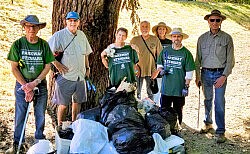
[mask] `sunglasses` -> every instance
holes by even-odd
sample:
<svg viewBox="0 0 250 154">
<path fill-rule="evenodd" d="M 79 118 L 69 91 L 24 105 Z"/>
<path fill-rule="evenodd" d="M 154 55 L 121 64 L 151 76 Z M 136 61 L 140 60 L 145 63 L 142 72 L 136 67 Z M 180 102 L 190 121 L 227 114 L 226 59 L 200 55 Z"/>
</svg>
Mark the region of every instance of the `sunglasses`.
<svg viewBox="0 0 250 154">
<path fill-rule="evenodd" d="M 218 23 L 222 20 L 220 19 L 209 19 L 210 22 L 215 22 L 216 21 Z"/>
</svg>

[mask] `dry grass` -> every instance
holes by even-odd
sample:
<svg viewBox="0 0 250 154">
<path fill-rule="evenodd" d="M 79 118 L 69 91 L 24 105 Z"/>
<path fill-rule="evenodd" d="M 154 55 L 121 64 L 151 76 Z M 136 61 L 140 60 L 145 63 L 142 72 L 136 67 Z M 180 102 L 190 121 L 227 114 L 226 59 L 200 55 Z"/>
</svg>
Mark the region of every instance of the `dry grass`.
<svg viewBox="0 0 250 154">
<path fill-rule="evenodd" d="M 249 152 L 250 135 L 250 108 L 249 104 L 250 100 L 250 95 L 248 91 L 250 88 L 250 51 L 250 33 L 249 29 L 250 25 L 249 17 L 250 13 L 250 5 L 239 5 L 224 3 L 179 2 L 166 1 L 162 0 L 140 0 L 141 7 L 138 11 L 141 21 L 146 20 L 150 21 L 152 26 L 163 20 L 171 27 L 182 27 L 183 31 L 189 35 L 189 38 L 182 43 L 195 55 L 196 43 L 199 36 L 206 31 L 208 31 L 208 27 L 207 22 L 202 18 L 213 9 L 217 8 L 227 15 L 228 19 L 223 22 L 222 29 L 233 36 L 235 48 L 236 64 L 232 74 L 228 80 L 228 86 L 226 94 L 226 118 L 227 136 L 230 140 L 229 144 L 237 144 L 234 148 L 243 150 L 237 153 L 245 153 Z M 14 5 L 10 5 L 10 1 L 0 0 L 0 42 L 1 46 L 0 51 L 0 109 L 0 114 L 4 116 L 9 115 L 7 119 L 0 118 L 3 123 L 5 123 L 8 128 L 12 128 L 13 123 L 6 121 L 12 119 L 14 109 L 13 96 L 14 78 L 10 71 L 10 66 L 6 59 L 11 43 L 22 35 L 22 30 L 18 22 L 28 14 L 36 14 L 41 21 L 47 22 L 47 26 L 39 34 L 42 38 L 47 39 L 51 36 L 51 22 L 52 0 L 14 0 Z M 198 96 L 198 89 L 193 82 L 190 88 L 190 95 L 187 99 L 184 109 L 184 122 L 190 129 L 195 131 L 197 118 Z M 210 139 L 203 143 L 185 136 L 189 147 L 189 152 L 193 153 L 198 149 L 198 153 L 203 153 L 207 151 L 211 153 L 235 153 L 233 149 L 215 145 Z M 125 27 L 132 31 L 132 27 L 128 13 L 124 10 L 120 13 L 119 26 Z M 202 119 L 204 114 L 204 106 L 202 105 L 200 114 Z M 204 143 L 205 151 L 199 151 L 199 147 Z M 51 133 L 51 126 L 46 126 L 46 132 Z M 0 148 L 9 145 L 3 145 L 0 139 Z M 12 132 L 9 132 L 8 138 L 11 140 Z M 49 139 L 53 139 L 53 133 L 49 135 Z M 134 36 L 129 34 L 128 41 Z M 200 140 L 203 137 L 196 134 Z M 202 120 L 200 120 L 200 125 L 202 125 Z M 212 145 L 206 147 L 207 144 Z"/>
</svg>

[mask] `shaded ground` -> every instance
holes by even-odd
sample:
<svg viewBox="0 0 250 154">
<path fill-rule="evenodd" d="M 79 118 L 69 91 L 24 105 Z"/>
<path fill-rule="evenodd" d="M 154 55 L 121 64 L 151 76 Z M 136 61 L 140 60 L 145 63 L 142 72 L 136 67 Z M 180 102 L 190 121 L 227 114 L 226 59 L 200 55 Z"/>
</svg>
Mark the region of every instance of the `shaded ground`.
<svg viewBox="0 0 250 154">
<path fill-rule="evenodd" d="M 222 29 L 232 35 L 234 40 L 236 63 L 233 73 L 228 79 L 228 84 L 226 94 L 226 136 L 229 140 L 223 144 L 216 144 L 212 134 L 199 134 L 197 126 L 198 104 L 198 99 L 199 91 L 192 81 L 190 89 L 190 95 L 186 99 L 186 104 L 184 107 L 183 129 L 181 133 L 186 142 L 187 153 L 192 153 L 202 154 L 207 153 L 216 154 L 221 153 L 225 154 L 232 153 L 250 153 L 250 95 L 248 90 L 250 89 L 250 41 L 250 30 L 241 26 L 229 17 L 222 25 Z M 50 36 L 51 28 L 51 17 L 48 15 L 52 8 L 52 3 L 48 0 L 43 0 L 42 5 L 28 3 L 32 0 L 25 1 L 24 4 L 14 2 L 14 6 L 9 5 L 9 1 L 0 0 L 0 22 L 0 42 L 1 46 L 0 51 L 0 102 L 0 153 L 2 153 L 11 145 L 13 133 L 14 117 L 14 101 L 13 90 L 15 81 L 13 76 L 10 71 L 9 63 L 4 59 L 11 44 L 15 39 L 21 36 L 22 32 L 18 22 L 22 18 L 27 14 L 31 13 L 39 15 L 41 21 L 46 21 L 48 25 L 39 35 L 46 39 Z M 205 10 L 197 4 L 189 5 L 185 2 L 181 3 L 159 0 L 152 1 L 148 0 L 141 0 L 141 5 L 142 9 L 138 10 L 141 20 L 149 20 L 152 26 L 161 21 L 165 21 L 170 27 L 182 27 L 184 32 L 189 34 L 189 38 L 182 43 L 195 55 L 196 42 L 199 36 L 203 33 L 208 30 L 207 24 L 203 19 L 204 15 L 209 13 L 210 11 Z M 26 131 L 27 142 L 32 143 L 35 129 L 33 111 L 31 111 Z M 54 142 L 54 129 L 50 118 L 46 113 L 46 123 L 45 134 L 50 141 Z M 128 28 L 130 32 L 132 28 L 126 11 L 122 11 L 120 16 L 119 25 Z M 202 121 L 204 117 L 204 106 L 201 104 L 199 125 L 202 126 Z M 232 12 L 228 11 L 227 15 L 233 17 Z M 208 8 L 214 8 L 215 4 L 210 4 Z M 242 9 L 237 9 L 239 14 L 245 14 L 239 11 Z M 129 34 L 128 41 L 133 37 Z M 202 104 L 203 96 L 201 93 L 201 102 Z M 249 4 L 244 7 L 249 9 Z M 220 9 L 223 5 L 218 5 Z M 249 20 L 249 13 L 247 17 Z"/>
</svg>

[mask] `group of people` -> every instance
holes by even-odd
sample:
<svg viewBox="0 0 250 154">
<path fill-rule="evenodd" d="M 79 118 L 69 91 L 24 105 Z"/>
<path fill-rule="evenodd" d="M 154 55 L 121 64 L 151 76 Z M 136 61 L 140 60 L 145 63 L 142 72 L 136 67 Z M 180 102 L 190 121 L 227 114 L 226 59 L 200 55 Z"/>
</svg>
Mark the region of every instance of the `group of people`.
<svg viewBox="0 0 250 154">
<path fill-rule="evenodd" d="M 218 134 L 217 143 L 225 142 L 225 93 L 227 78 L 231 73 L 234 65 L 234 50 L 232 37 L 228 34 L 221 30 L 221 22 L 227 18 L 218 10 L 214 10 L 203 18 L 208 21 L 210 30 L 199 37 L 197 45 L 197 50 L 195 62 L 190 51 L 182 45 L 182 40 L 188 38 L 187 34 L 183 33 L 181 28 L 174 28 L 172 29 L 163 22 L 161 22 L 153 27 L 152 32 L 156 35 L 150 35 L 150 24 L 147 20 L 140 23 L 141 35 L 133 37 L 129 44 L 125 42 L 129 31 L 125 28 L 119 28 L 116 32 L 116 38 L 115 43 L 110 44 L 101 54 L 102 63 L 109 71 L 110 85 L 117 88 L 125 76 L 127 82 L 137 84 L 137 98 L 141 100 L 141 92 L 144 79 L 146 83 L 148 97 L 158 104 L 161 110 L 167 110 L 172 107 L 177 112 L 179 124 L 182 124 L 182 112 L 191 79 L 195 70 L 196 74 L 196 84 L 202 86 L 205 98 L 204 102 L 205 106 L 205 125 L 201 132 L 205 133 L 213 129 L 212 112 L 212 103 L 214 90 L 215 94 L 214 104 L 215 108 L 216 134 Z M 8 57 L 11 63 L 12 71 L 16 79 L 15 94 L 16 99 L 15 104 L 15 122 L 13 147 L 7 150 L 6 153 L 15 153 L 20 139 L 29 102 L 33 102 L 36 127 L 35 136 L 35 140 L 46 139 L 43 133 L 45 124 L 45 112 L 47 104 L 47 87 L 46 76 L 50 69 L 50 64 L 52 64 L 58 69 L 59 74 L 55 82 L 55 90 L 52 101 L 58 105 L 57 117 L 59 126 L 65 119 L 65 112 L 68 105 L 72 102 L 72 121 L 76 121 L 76 116 L 80 111 L 80 104 L 87 101 L 85 77 L 88 77 L 90 73 L 89 60 L 88 55 L 93 52 L 85 35 L 78 27 L 80 23 L 80 18 L 77 12 L 69 12 L 66 17 L 66 27 L 58 32 L 54 33 L 48 42 L 42 39 L 37 36 L 38 31 L 46 26 L 46 23 L 42 22 L 34 15 L 28 15 L 20 23 L 25 31 L 25 35 L 14 42 L 11 47 Z M 153 94 L 150 88 L 150 80 L 157 79 L 158 85 L 160 90 L 157 94 Z M 61 61 L 55 60 L 55 55 L 63 54 Z M 33 90 L 38 87 L 38 93 Z M 21 149 L 25 148 L 21 145 Z"/>
<path fill-rule="evenodd" d="M 133 37 L 129 43 L 125 43 L 128 33 L 126 28 L 120 28 L 117 30 L 115 43 L 108 46 L 101 54 L 102 63 L 109 71 L 111 86 L 118 87 L 121 81 L 126 77 L 128 82 L 137 84 L 137 98 L 141 100 L 141 94 L 143 81 L 146 80 L 146 89 L 148 97 L 160 106 L 160 111 L 166 111 L 174 109 L 178 116 L 178 122 L 180 126 L 183 118 L 183 107 L 185 104 L 185 97 L 188 96 L 190 81 L 192 80 L 194 71 L 196 72 L 196 84 L 199 88 L 202 87 L 204 94 L 205 116 L 204 125 L 201 129 L 200 133 L 206 133 L 213 130 L 212 111 L 212 102 L 214 96 L 215 118 L 217 127 L 216 131 L 218 144 L 226 141 L 225 134 L 225 93 L 227 78 L 231 73 L 235 63 L 233 41 L 230 35 L 221 30 L 222 21 L 226 19 L 226 16 L 222 15 L 219 10 L 214 10 L 203 18 L 209 23 L 209 31 L 201 35 L 198 40 L 197 46 L 196 59 L 194 59 L 192 53 L 182 44 L 182 40 L 186 39 L 190 36 L 182 32 L 182 28 L 174 28 L 172 29 L 163 22 L 159 22 L 157 25 L 153 26 L 152 31 L 155 35 L 150 35 L 150 22 L 144 20 L 140 24 L 140 29 L 141 35 Z M 153 95 L 150 85 L 152 79 L 157 79 L 158 84 L 160 91 Z"/>
</svg>

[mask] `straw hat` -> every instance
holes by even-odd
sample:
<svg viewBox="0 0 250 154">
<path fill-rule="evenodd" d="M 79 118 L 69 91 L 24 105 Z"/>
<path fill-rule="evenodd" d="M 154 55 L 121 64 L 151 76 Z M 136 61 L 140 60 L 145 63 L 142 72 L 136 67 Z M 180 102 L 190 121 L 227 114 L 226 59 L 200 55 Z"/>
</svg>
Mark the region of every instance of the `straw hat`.
<svg viewBox="0 0 250 154">
<path fill-rule="evenodd" d="M 20 23 L 23 27 L 25 24 L 26 23 L 35 24 L 33 25 L 38 25 L 40 29 L 44 28 L 46 26 L 46 22 L 39 22 L 39 20 L 37 16 L 35 15 L 28 15 L 24 18 L 26 19 L 21 20 Z"/>
<path fill-rule="evenodd" d="M 207 14 L 204 18 L 204 20 L 208 20 L 210 16 L 218 16 L 222 18 L 222 21 L 226 19 L 226 16 L 222 15 L 220 11 L 218 10 L 215 10 L 211 11 L 211 14 Z"/>
<path fill-rule="evenodd" d="M 171 35 L 177 34 L 178 35 L 182 35 L 183 37 L 183 39 L 187 39 L 189 36 L 187 34 L 183 33 L 181 28 L 173 28 L 173 29 L 170 34 L 167 34 L 166 37 L 167 38 L 171 40 L 171 38 L 172 40 Z"/>
<path fill-rule="evenodd" d="M 157 35 L 157 31 L 158 27 L 165 27 L 166 29 L 166 34 L 169 34 L 170 33 L 172 29 L 168 26 L 167 27 L 166 23 L 162 22 L 159 22 L 158 25 L 153 26 L 152 28 L 152 32 L 156 35 Z"/>
</svg>

